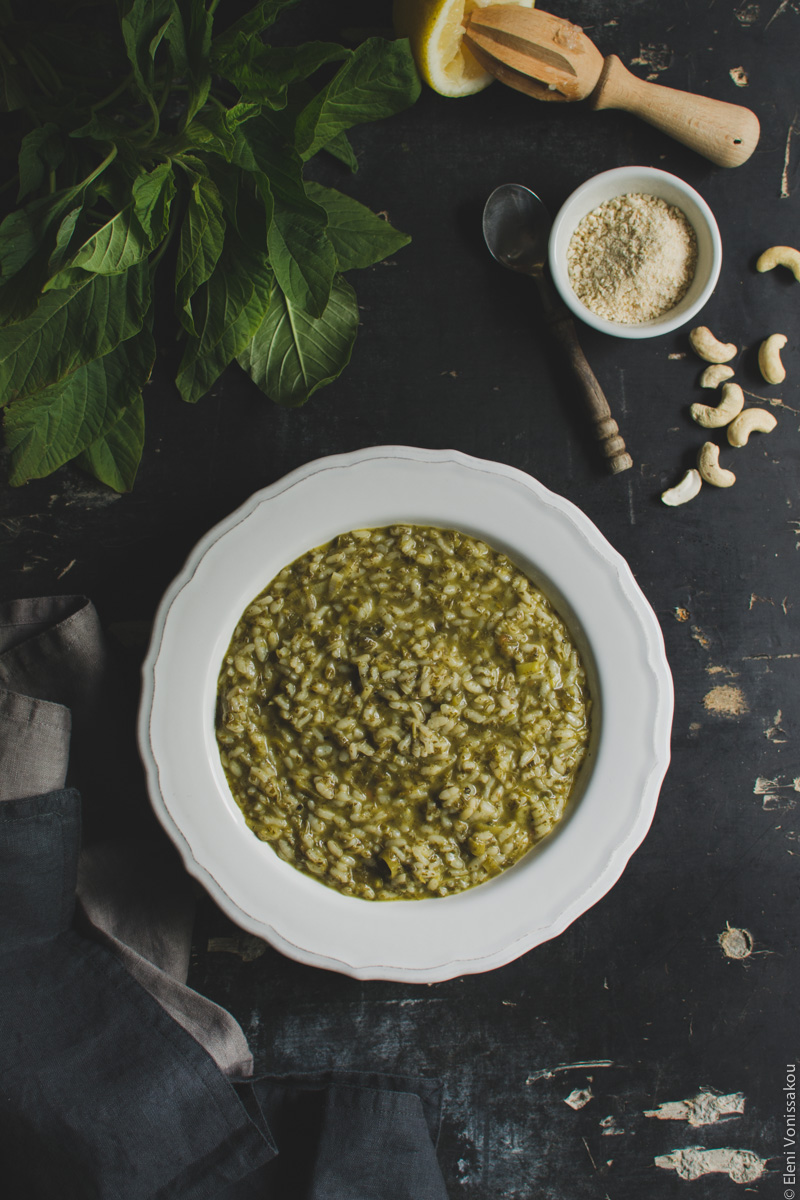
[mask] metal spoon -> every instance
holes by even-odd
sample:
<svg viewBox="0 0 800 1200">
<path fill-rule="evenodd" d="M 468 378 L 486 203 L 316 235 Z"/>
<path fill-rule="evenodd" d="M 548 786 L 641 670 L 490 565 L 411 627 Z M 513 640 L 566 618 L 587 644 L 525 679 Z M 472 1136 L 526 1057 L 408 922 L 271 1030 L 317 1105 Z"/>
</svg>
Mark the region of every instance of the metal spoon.
<svg viewBox="0 0 800 1200">
<path fill-rule="evenodd" d="M 572 374 L 576 389 L 586 407 L 610 471 L 616 474 L 629 468 L 633 465 L 603 392 L 580 346 L 572 317 L 554 287 L 545 266 L 551 220 L 545 205 L 530 189 L 518 184 L 505 184 L 497 188 L 487 200 L 483 215 L 483 233 L 486 244 L 493 257 L 505 267 L 532 277 L 537 286 L 549 333 Z"/>
</svg>

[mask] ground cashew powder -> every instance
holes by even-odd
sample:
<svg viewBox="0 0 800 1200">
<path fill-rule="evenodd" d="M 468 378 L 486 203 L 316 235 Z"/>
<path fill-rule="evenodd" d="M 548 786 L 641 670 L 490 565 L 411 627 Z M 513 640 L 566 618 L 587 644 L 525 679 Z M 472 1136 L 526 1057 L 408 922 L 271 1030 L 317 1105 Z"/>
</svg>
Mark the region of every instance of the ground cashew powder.
<svg viewBox="0 0 800 1200">
<path fill-rule="evenodd" d="M 673 308 L 684 296 L 693 278 L 697 256 L 696 234 L 685 214 L 677 207 L 649 194 L 631 193 L 607 201 L 586 215 L 577 226 L 568 246 L 567 257 L 570 282 L 577 296 L 591 311 L 608 320 L 628 324 L 636 324 L 651 320 Z"/>
</svg>

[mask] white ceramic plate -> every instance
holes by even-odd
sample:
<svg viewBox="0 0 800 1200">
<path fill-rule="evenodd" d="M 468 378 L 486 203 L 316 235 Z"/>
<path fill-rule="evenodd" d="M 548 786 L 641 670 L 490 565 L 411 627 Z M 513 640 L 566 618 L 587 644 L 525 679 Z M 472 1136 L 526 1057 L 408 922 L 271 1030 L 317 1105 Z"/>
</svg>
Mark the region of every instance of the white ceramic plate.
<svg viewBox="0 0 800 1200">
<path fill-rule="evenodd" d="M 145 665 L 139 736 L 153 806 L 187 866 L 232 920 L 296 960 L 358 977 L 431 982 L 499 967 L 556 935 L 605 894 L 618 878 L 649 828 L 668 763 L 673 691 L 659 624 L 624 561 L 580 510 L 517 469 L 454 452 L 389 446 L 316 460 L 257 493 L 200 541 L 162 601 Z M 421 901 L 371 902 L 342 895 L 286 864 L 247 828 L 223 776 L 214 734 L 216 684 L 221 662 L 241 612 L 285 565 L 343 531 L 399 522 L 451 527 L 482 538 L 514 559 L 552 599 L 582 648 L 594 701 L 592 745 L 567 815 L 552 834 L 509 870 L 483 885 L 454 896 Z"/>
</svg>

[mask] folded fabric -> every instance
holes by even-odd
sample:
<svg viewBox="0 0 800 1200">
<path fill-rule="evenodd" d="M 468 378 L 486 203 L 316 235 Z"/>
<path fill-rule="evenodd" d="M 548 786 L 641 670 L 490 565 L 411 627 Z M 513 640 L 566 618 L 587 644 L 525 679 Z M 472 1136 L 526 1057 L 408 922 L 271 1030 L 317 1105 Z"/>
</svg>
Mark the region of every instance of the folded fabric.
<svg viewBox="0 0 800 1200">
<path fill-rule="evenodd" d="M 0 607 L 0 800 L 29 796 L 63 787 L 69 770 L 95 789 L 94 808 L 100 808 L 108 790 L 108 809 L 117 806 L 119 776 L 136 768 L 125 762 L 125 749 L 121 749 L 118 716 L 121 707 L 95 608 L 84 596 L 16 600 Z M 84 932 L 102 942 L 167 1011 L 202 1044 L 222 1070 L 241 1078 L 252 1074 L 252 1058 L 242 1030 L 228 1012 L 185 986 L 194 909 L 193 888 L 170 844 L 155 831 L 148 843 L 131 842 L 124 815 L 114 831 L 119 839 L 83 847 L 78 870 L 78 919 Z M 93 824 L 106 828 L 102 817 Z"/>
<path fill-rule="evenodd" d="M 82 796 L 69 783 L 82 737 L 91 752 L 83 756 L 95 808 L 115 803 L 119 770 L 112 726 L 119 711 L 111 698 L 108 664 L 94 608 L 81 596 L 0 605 L 0 1029 L 0 1160 L 14 1200 L 257 1200 L 447 1200 L 435 1152 L 442 1089 L 436 1080 L 355 1073 L 257 1076 L 243 1032 L 232 1015 L 185 985 L 194 904 L 190 882 L 164 835 L 81 845 Z"/>
</svg>

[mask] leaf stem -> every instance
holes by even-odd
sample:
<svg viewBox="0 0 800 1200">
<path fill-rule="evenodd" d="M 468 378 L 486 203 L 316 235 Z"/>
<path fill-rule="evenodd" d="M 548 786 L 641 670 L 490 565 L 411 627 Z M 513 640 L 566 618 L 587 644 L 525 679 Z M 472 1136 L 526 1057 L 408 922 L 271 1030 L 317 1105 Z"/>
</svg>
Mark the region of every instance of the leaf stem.
<svg viewBox="0 0 800 1200">
<path fill-rule="evenodd" d="M 153 122 L 153 127 L 149 136 L 144 143 L 145 147 L 150 145 L 158 135 L 160 127 L 160 108 L 149 93 L 146 98 L 152 114 Z"/>
<path fill-rule="evenodd" d="M 166 82 L 163 89 L 157 106 L 159 114 L 162 113 L 172 89 L 172 73 L 170 69 L 167 75 Z"/>
<path fill-rule="evenodd" d="M 131 71 L 123 80 L 121 84 L 105 97 L 90 107 L 91 113 L 94 113 L 105 107 L 119 97 L 133 83 L 133 72 Z"/>
<path fill-rule="evenodd" d="M 76 186 L 76 191 L 87 187 L 101 174 L 102 174 L 115 158 L 118 152 L 116 145 L 112 145 L 112 149 L 103 161 L 83 180 Z"/>
</svg>

